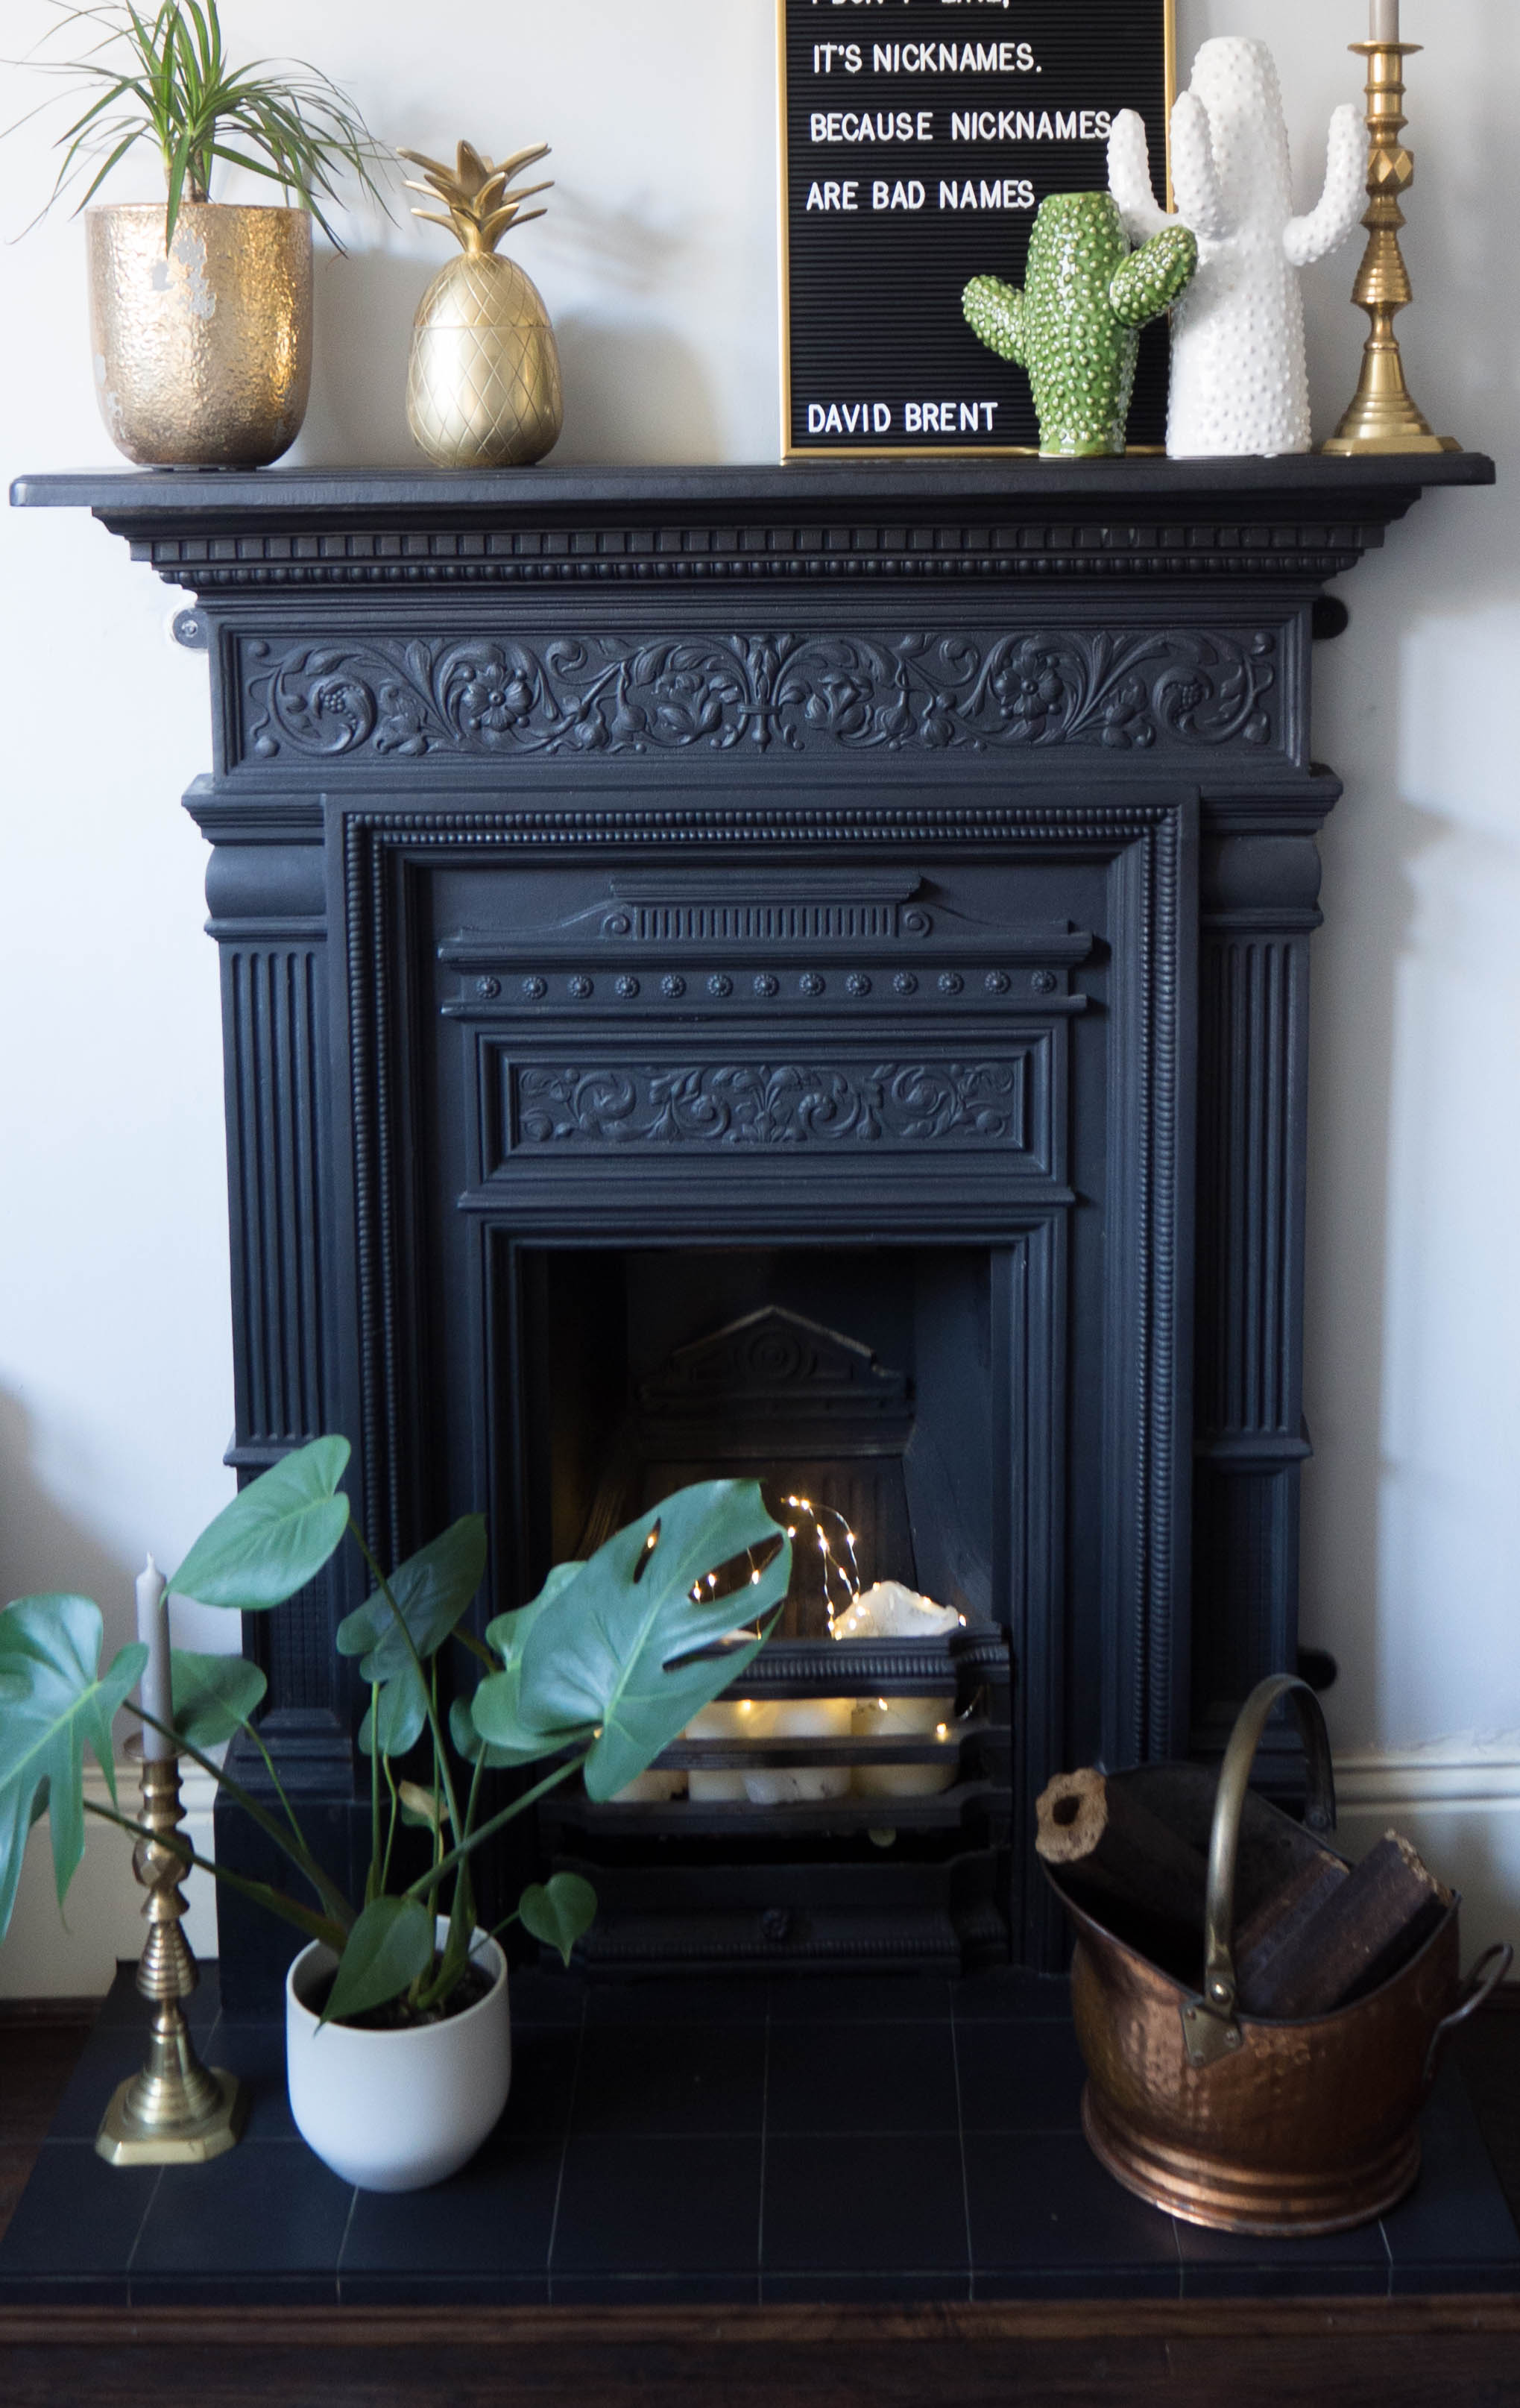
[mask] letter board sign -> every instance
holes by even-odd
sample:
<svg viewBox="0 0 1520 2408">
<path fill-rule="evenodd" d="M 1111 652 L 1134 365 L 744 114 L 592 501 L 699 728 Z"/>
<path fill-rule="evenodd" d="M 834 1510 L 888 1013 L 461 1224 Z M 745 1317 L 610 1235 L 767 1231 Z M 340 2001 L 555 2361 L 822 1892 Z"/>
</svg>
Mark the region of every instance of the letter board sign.
<svg viewBox="0 0 1520 2408">
<path fill-rule="evenodd" d="M 778 0 L 780 59 L 783 458 L 1028 452 L 1040 440 L 1026 375 L 984 347 L 962 316 L 961 293 L 971 277 L 989 273 L 1019 285 L 1036 209 L 1047 194 L 1107 188 L 1107 130 L 1121 108 L 1136 108 L 1147 124 L 1155 190 L 1165 190 L 1167 122 L 1174 84 L 1172 0 Z M 1164 322 L 1144 334 L 1128 434 L 1132 447 L 1164 443 L 1168 337 Z"/>
</svg>

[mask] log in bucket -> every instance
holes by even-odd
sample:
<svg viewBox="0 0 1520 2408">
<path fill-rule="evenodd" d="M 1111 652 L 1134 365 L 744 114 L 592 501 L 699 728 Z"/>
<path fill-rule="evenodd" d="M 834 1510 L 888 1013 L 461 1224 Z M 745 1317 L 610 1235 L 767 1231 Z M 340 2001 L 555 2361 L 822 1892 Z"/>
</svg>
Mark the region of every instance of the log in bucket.
<svg viewBox="0 0 1520 2408">
<path fill-rule="evenodd" d="M 1455 1895 L 1420 1949 L 1378 1988 L 1326 2015 L 1273 2022 L 1239 2013 L 1232 1951 L 1243 1826 L 1246 1832 L 1245 1888 L 1301 1861 L 1335 1828 L 1335 1804 L 1328 1739 L 1316 1698 L 1302 1681 L 1281 1675 L 1259 1684 L 1240 1713 L 1216 1784 L 1196 1766 L 1148 1766 L 1122 1778 L 1175 1826 L 1192 1820 L 1209 1858 L 1203 1985 L 1196 1988 L 1159 1967 L 1127 1936 L 1098 1922 L 1046 1868 L 1077 1930 L 1071 1990 L 1077 2035 L 1089 2075 L 1083 2100 L 1083 2128 L 1097 2157 L 1121 2184 L 1146 2200 L 1197 2225 L 1273 2236 L 1336 2232 L 1377 2218 L 1412 2187 L 1420 2166 L 1418 2116 L 1446 2040 L 1505 1976 L 1513 1951 L 1490 1948 L 1464 1985 L 1459 1975 L 1458 1899 Z M 1252 1762 L 1273 1705 L 1289 1697 L 1309 1754 L 1309 1799 L 1302 1827 L 1248 1790 Z"/>
</svg>

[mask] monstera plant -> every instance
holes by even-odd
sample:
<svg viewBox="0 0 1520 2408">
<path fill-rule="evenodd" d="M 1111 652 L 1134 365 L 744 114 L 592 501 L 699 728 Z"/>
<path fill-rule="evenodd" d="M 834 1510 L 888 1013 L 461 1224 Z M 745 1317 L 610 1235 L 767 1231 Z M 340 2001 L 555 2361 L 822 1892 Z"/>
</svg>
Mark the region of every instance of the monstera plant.
<svg viewBox="0 0 1520 2408">
<path fill-rule="evenodd" d="M 195 1541 L 169 1584 L 178 1595 L 240 1613 L 274 1610 L 311 1581 L 345 1542 L 356 1545 L 373 1585 L 368 1598 L 339 1624 L 336 1639 L 369 1692 L 358 1742 L 370 1766 L 371 1851 L 362 1897 L 348 1897 L 312 1853 L 253 1719 L 265 1695 L 264 1673 L 241 1657 L 173 1652 L 174 1737 L 179 1751 L 211 1775 L 287 1859 L 289 1886 L 254 1881 L 210 1862 L 203 1866 L 330 1951 L 335 1964 L 321 2023 L 381 2019 L 391 2028 L 438 2021 L 466 2000 L 480 1942 L 470 1863 L 477 1850 L 555 1785 L 581 1776 L 593 1799 L 612 1798 L 753 1659 L 788 1590 L 792 1547 L 753 1482 L 715 1481 L 682 1489 L 610 1538 L 588 1561 L 557 1566 L 538 1598 L 475 1632 L 465 1624 L 486 1569 L 485 1521 L 467 1515 L 386 1575 L 341 1493 L 350 1443 L 335 1435 L 302 1447 L 245 1488 Z M 78 1595 L 24 1598 L 0 1612 L 0 1938 L 8 1925 L 28 1831 L 48 1813 L 60 1905 L 81 1858 L 86 1813 L 147 1837 L 115 1795 L 111 1724 L 122 1707 L 164 1729 L 131 1700 L 148 1651 L 129 1643 L 103 1669 L 100 1609 Z M 566 1956 L 595 1917 L 595 1895 L 581 1877 L 564 1872 L 525 1889 L 509 1918 Z M 274 1802 L 251 1796 L 209 1754 L 241 1728 L 265 1756 Z M 483 1811 L 489 1771 L 520 1776 L 510 1802 Z M 83 1795 L 87 1747 L 111 1787 L 109 1807 Z M 188 1866 L 204 1863 L 180 1836 L 173 1842 Z M 398 1849 L 398 1830 L 409 1824 L 420 1837 Z"/>
</svg>

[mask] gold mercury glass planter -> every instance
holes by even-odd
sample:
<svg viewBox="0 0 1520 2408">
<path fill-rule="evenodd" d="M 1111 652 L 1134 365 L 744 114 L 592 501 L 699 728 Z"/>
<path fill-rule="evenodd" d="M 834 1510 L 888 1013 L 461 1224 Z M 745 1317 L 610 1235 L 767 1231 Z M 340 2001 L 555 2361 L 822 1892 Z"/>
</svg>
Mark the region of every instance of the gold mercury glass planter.
<svg viewBox="0 0 1520 2408">
<path fill-rule="evenodd" d="M 312 354 L 312 238 L 310 215 L 296 208 L 186 202 L 181 206 L 170 252 L 164 248 L 165 205 L 158 202 L 93 208 L 86 212 L 93 349 L 97 398 L 110 438 L 129 459 L 141 466 L 258 466 L 278 459 L 295 439 L 308 407 Z"/>
</svg>

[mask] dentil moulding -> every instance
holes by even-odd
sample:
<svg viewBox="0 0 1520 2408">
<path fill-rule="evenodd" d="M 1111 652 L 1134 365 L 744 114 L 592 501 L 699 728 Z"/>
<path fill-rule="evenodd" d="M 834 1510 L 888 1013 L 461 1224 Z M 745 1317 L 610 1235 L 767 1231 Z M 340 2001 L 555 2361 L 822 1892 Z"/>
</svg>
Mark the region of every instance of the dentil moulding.
<svg viewBox="0 0 1520 2408">
<path fill-rule="evenodd" d="M 1275 64 L 1266 44 L 1240 36 L 1205 42 L 1195 59 L 1191 88 L 1179 95 L 1172 115 L 1172 177 L 1178 214 L 1170 218 L 1154 200 L 1143 121 L 1126 109 L 1114 122 L 1109 149 L 1110 187 L 1136 243 L 1178 222 L 1192 227 L 1198 245 L 1198 272 L 1173 307 L 1171 376 L 1167 448 L 1172 457 L 1270 456 L 1309 452 L 1311 430 L 1302 303 L 1298 271 L 1335 250 L 1354 229 L 1364 208 L 1368 138 L 1362 117 L 1351 103 L 1337 108 L 1330 122 L 1326 183 L 1318 205 L 1305 216 L 1292 211 L 1289 146 Z"/>
</svg>

